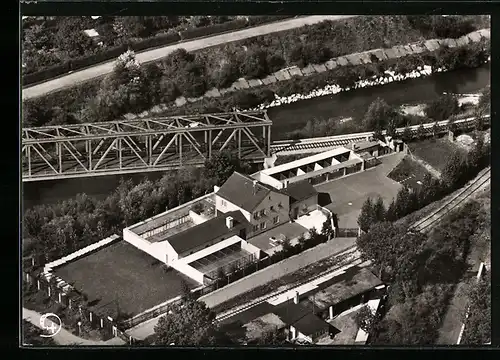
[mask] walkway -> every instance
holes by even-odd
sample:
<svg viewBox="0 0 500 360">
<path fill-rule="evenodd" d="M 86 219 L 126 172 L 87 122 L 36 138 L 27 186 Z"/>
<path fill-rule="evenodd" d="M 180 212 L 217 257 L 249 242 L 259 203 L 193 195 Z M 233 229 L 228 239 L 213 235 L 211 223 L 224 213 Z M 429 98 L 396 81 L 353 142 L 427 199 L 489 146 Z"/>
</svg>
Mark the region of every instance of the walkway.
<svg viewBox="0 0 500 360">
<path fill-rule="evenodd" d="M 226 43 L 237 41 L 244 39 L 292 29 L 317 23 L 326 20 L 339 20 L 355 16 L 357 15 L 329 15 L 327 16 L 307 16 L 264 25 L 251 28 L 180 43 L 138 53 L 136 57 L 140 63 L 155 61 L 165 57 L 172 52 L 182 48 L 188 51 L 194 51 Z M 25 99 L 36 97 L 84 82 L 107 74 L 111 72 L 114 64 L 114 60 L 103 63 L 57 78 L 23 89 L 22 94 L 23 101 Z"/>
<path fill-rule="evenodd" d="M 52 338 L 58 345 L 78 345 L 97 346 L 101 346 L 124 345 L 125 343 L 123 340 L 117 337 L 111 339 L 107 341 L 96 341 L 84 339 L 77 336 L 62 327 L 61 330 Z M 28 321 L 40 329 L 40 319 L 42 315 L 38 312 L 27 309 L 23 307 L 23 311 L 22 314 L 24 319 Z"/>
</svg>

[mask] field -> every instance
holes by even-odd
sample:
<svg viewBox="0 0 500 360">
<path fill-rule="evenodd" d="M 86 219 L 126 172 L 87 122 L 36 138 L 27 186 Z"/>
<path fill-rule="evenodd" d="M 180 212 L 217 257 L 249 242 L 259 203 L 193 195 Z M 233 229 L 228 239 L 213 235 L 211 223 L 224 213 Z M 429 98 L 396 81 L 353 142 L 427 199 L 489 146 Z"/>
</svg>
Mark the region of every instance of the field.
<svg viewBox="0 0 500 360">
<path fill-rule="evenodd" d="M 425 176 L 429 173 L 427 169 L 416 161 L 412 160 L 410 156 L 406 156 L 389 174 L 388 177 L 395 181 L 407 186 L 411 188 L 417 189 L 422 185 L 417 182 L 422 182 Z"/>
<path fill-rule="evenodd" d="M 434 139 L 426 139 L 421 141 L 408 143 L 408 146 L 413 156 L 417 157 L 426 162 L 436 170 L 441 173 L 449 157 L 455 150 L 461 149 L 456 145 L 447 140 L 447 136 L 442 138 Z"/>
<path fill-rule="evenodd" d="M 154 306 L 164 302 L 181 294 L 183 279 L 191 287 L 197 286 L 194 282 L 173 269 L 165 270 L 163 264 L 142 251 L 137 249 L 124 241 L 120 241 L 85 257 L 55 269 L 55 274 L 67 282 L 72 283 L 76 289 L 83 291 L 87 295 L 94 310 L 105 309 L 106 313 L 114 313 L 118 307 L 123 317 L 136 315 Z"/>
</svg>

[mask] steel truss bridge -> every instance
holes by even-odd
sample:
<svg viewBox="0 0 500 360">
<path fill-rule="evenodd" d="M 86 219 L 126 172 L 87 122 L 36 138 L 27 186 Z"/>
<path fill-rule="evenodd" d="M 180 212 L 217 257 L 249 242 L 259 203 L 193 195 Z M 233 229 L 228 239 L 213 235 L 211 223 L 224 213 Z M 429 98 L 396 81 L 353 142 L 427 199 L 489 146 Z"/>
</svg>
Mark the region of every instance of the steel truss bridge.
<svg viewBox="0 0 500 360">
<path fill-rule="evenodd" d="M 26 128 L 22 129 L 22 178 L 23 182 L 132 173 L 178 169 L 184 166 L 193 166 L 200 167 L 214 154 L 230 148 L 242 159 L 252 162 L 261 162 L 271 154 L 271 129 L 272 123 L 265 110 L 251 111 L 140 119 L 94 123 Z"/>
</svg>

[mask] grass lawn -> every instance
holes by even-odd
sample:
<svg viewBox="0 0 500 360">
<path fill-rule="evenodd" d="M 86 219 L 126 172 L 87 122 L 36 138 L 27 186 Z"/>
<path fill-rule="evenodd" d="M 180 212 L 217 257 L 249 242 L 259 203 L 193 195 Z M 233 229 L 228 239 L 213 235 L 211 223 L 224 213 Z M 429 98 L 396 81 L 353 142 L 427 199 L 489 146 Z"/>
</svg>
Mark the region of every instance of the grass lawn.
<svg viewBox="0 0 500 360">
<path fill-rule="evenodd" d="M 427 139 L 416 142 L 410 142 L 408 146 L 412 154 L 417 157 L 426 162 L 439 172 L 443 170 L 447 160 L 452 153 L 456 150 L 463 150 L 458 146 L 447 140 L 447 136 L 442 138 L 432 139 Z"/>
<path fill-rule="evenodd" d="M 103 312 L 110 314 L 116 313 L 118 304 L 120 313 L 125 317 L 138 314 L 154 306 L 164 302 L 181 294 L 182 279 L 193 289 L 197 284 L 174 269 L 164 270 L 163 264 L 149 255 L 122 240 L 89 255 L 55 269 L 55 274 L 67 282 L 73 284 L 75 288 L 84 292 L 88 297 L 92 308 L 99 313 Z"/>
<path fill-rule="evenodd" d="M 427 169 L 416 161 L 412 160 L 410 156 L 406 156 L 389 174 L 388 177 L 395 181 L 407 186 L 411 188 L 417 189 L 422 186 L 418 182 L 418 181 L 422 182 L 425 176 L 429 173 Z"/>
</svg>

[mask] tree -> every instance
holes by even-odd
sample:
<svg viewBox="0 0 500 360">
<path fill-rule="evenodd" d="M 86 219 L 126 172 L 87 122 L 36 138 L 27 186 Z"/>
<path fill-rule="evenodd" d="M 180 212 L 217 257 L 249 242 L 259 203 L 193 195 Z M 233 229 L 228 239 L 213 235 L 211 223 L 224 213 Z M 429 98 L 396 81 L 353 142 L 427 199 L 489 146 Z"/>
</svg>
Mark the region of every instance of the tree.
<svg viewBox="0 0 500 360">
<path fill-rule="evenodd" d="M 385 221 L 386 213 L 386 211 L 385 206 L 382 198 L 379 194 L 376 201 L 373 205 L 373 216 L 376 222 L 381 222 Z"/>
<path fill-rule="evenodd" d="M 480 96 L 478 104 L 478 108 L 481 114 L 491 113 L 491 88 L 492 87 L 488 86 L 482 92 Z"/>
<path fill-rule="evenodd" d="M 363 204 L 361 210 L 361 212 L 358 218 L 357 222 L 361 229 L 361 230 L 366 231 L 365 232 L 369 230 L 371 226 L 375 223 L 376 220 L 374 212 L 374 205 L 371 198 L 367 198 Z"/>
<path fill-rule="evenodd" d="M 218 185 L 222 185 L 234 172 L 239 172 L 246 173 L 250 170 L 250 165 L 244 161 L 238 158 L 234 152 L 228 151 L 216 152 L 218 153 L 212 154 L 211 158 L 205 161 L 205 166 L 203 171 L 203 175 L 207 178 L 212 179 L 214 183 Z"/>
<path fill-rule="evenodd" d="M 44 337 L 40 336 L 45 333 L 44 332 L 29 322 L 23 319 L 22 332 L 22 341 L 23 345 L 40 346 L 55 346 L 56 344 L 52 338 L 48 337 Z"/>
<path fill-rule="evenodd" d="M 167 314 L 159 319 L 157 324 L 154 329 L 157 337 L 156 343 L 159 345 L 167 345 L 174 344 L 180 346 L 204 346 L 215 345 L 219 331 L 215 323 L 216 314 L 208 308 L 204 302 L 195 300 L 190 297 L 181 299 L 181 301 L 170 306 Z"/>
<path fill-rule="evenodd" d="M 466 345 L 482 345 L 491 342 L 491 280 L 488 274 L 485 279 L 483 279 L 478 283 L 471 286 L 467 293 L 470 305 L 469 316 L 466 321 L 465 330 L 462 339 L 461 344 Z"/>
<path fill-rule="evenodd" d="M 363 124 L 364 128 L 368 131 L 375 130 L 381 130 L 386 128 L 387 124 L 392 120 L 395 115 L 394 109 L 389 106 L 385 101 L 378 97 L 374 102 L 371 103 L 368 109 L 363 118 Z"/>
<path fill-rule="evenodd" d="M 432 119 L 436 121 L 440 121 L 448 119 L 451 116 L 458 113 L 460 108 L 457 98 L 451 94 L 446 94 L 428 104 L 424 110 L 427 117 Z"/>
<path fill-rule="evenodd" d="M 75 58 L 81 56 L 88 55 L 93 52 L 95 46 L 91 38 L 84 33 L 84 30 L 89 28 L 88 25 L 84 19 L 86 17 L 65 17 L 58 23 L 55 39 L 56 44 L 59 49 L 67 52 L 69 58 Z"/>
<path fill-rule="evenodd" d="M 396 131 L 397 127 L 396 125 L 396 121 L 393 119 L 389 121 L 387 125 L 387 130 L 386 134 L 392 138 L 395 138 L 397 134 Z"/>
<path fill-rule="evenodd" d="M 451 154 L 447 160 L 445 165 L 442 171 L 442 178 L 441 176 L 442 183 L 450 188 L 455 188 L 458 186 L 463 184 L 463 180 L 467 177 L 467 166 L 465 158 L 462 152 L 457 150 Z"/>
<path fill-rule="evenodd" d="M 366 305 L 357 311 L 357 312 L 355 316 L 355 321 L 358 327 L 365 331 L 366 333 L 370 334 L 372 331 L 375 324 L 376 319 L 374 314 L 368 305 Z"/>
<path fill-rule="evenodd" d="M 266 346 L 272 345 L 279 346 L 287 345 L 288 344 L 285 333 L 282 331 L 278 330 L 272 331 L 272 330 L 264 333 L 257 341 L 257 345 Z"/>
<path fill-rule="evenodd" d="M 408 143 L 412 138 L 411 129 L 410 131 L 408 124 L 404 129 L 402 135 L 402 140 L 406 143 Z"/>
<path fill-rule="evenodd" d="M 248 50 L 246 55 L 245 60 L 241 65 L 240 70 L 242 75 L 250 79 L 259 78 L 267 74 L 267 53 L 263 50 L 259 48 L 253 48 Z"/>
<path fill-rule="evenodd" d="M 425 129 L 422 123 L 421 122 L 417 129 L 416 136 L 416 138 L 420 140 L 424 138 L 425 134 Z"/>
<path fill-rule="evenodd" d="M 321 233 L 324 236 L 328 239 L 329 239 L 333 236 L 334 232 L 333 228 L 332 227 L 332 220 L 330 216 L 328 216 L 322 226 Z"/>
<path fill-rule="evenodd" d="M 438 133 L 439 133 L 440 127 L 437 121 L 435 121 L 432 128 L 433 136 L 433 137 L 437 137 Z"/>
<path fill-rule="evenodd" d="M 474 122 L 474 127 L 476 132 L 482 132 L 480 131 L 484 130 L 484 119 L 482 115 L 478 112 L 476 112 Z"/>
</svg>

